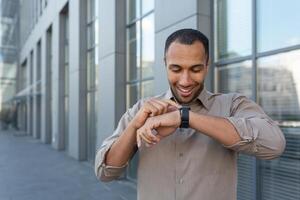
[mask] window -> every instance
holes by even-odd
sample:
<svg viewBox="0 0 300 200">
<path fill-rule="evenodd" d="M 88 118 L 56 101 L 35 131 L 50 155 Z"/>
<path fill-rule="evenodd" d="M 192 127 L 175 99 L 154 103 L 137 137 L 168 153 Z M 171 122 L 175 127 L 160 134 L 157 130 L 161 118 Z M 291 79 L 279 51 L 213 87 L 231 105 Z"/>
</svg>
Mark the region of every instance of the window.
<svg viewBox="0 0 300 200">
<path fill-rule="evenodd" d="M 69 145 L 69 94 L 69 14 L 68 10 L 69 8 L 67 3 L 64 8 L 62 10 L 60 14 L 61 26 L 60 26 L 62 30 L 60 34 L 61 34 L 62 42 L 62 58 L 63 62 L 61 63 L 63 71 L 63 79 L 64 97 L 61 101 L 60 103 L 63 104 L 64 116 L 63 115 L 64 142 L 64 149 L 68 151 Z"/>
<path fill-rule="evenodd" d="M 251 41 L 252 29 L 251 25 L 252 21 L 251 8 L 252 0 L 237 1 L 239 0 L 217 0 L 216 13 L 217 11 L 216 22 L 216 50 L 215 54 L 218 59 L 223 59 L 232 58 L 250 55 L 251 53 Z"/>
<path fill-rule="evenodd" d="M 52 66 L 53 60 L 53 54 L 52 50 L 53 48 L 52 25 L 47 29 L 46 36 L 46 95 L 45 93 L 46 103 L 48 105 L 44 106 L 46 107 L 46 124 L 48 128 L 46 130 L 46 143 L 51 143 L 52 139 L 52 129 L 53 117 L 52 112 L 53 114 L 52 105 L 53 101 L 52 90 L 52 84 L 53 71 Z"/>
<path fill-rule="evenodd" d="M 126 90 L 127 98 L 127 108 L 131 107 L 138 99 L 145 97 L 151 96 L 153 93 L 153 76 L 154 52 L 154 0 L 147 0 L 143 1 L 139 0 L 128 0 L 127 3 L 128 16 L 127 17 L 127 68 L 127 92 Z"/>
<path fill-rule="evenodd" d="M 300 5 L 300 1 L 290 0 L 282 0 L 278 1 L 266 0 L 257 1 L 257 33 L 258 41 L 257 39 L 258 52 L 263 52 L 291 46 L 300 44 L 300 16 L 299 11 Z"/>
<path fill-rule="evenodd" d="M 97 117 L 96 113 L 97 109 L 96 105 L 97 105 L 96 93 L 97 89 L 97 79 L 98 75 L 97 74 L 99 63 L 98 55 L 99 35 L 99 25 L 98 14 L 99 0 L 87 0 L 87 42 L 87 60 L 86 64 L 87 68 L 87 134 L 88 132 L 87 139 L 87 144 L 88 160 L 93 162 L 95 155 L 95 149 L 96 125 Z"/>
<path fill-rule="evenodd" d="M 262 188 L 262 199 L 270 199 L 274 200 L 281 199 L 298 199 L 300 196 L 300 115 L 300 98 L 299 94 L 300 88 L 300 63 L 299 59 L 300 54 L 300 50 L 297 50 L 264 57 L 257 59 L 258 73 L 258 97 L 260 104 L 268 115 L 280 122 L 281 126 L 286 138 L 287 144 L 284 154 L 278 159 L 271 161 L 261 161 L 260 169 L 262 176 L 260 177 Z"/>
<path fill-rule="evenodd" d="M 300 25 L 299 2 L 291 0 L 286 1 L 256 0 L 239 1 L 235 0 L 215 0 L 215 36 L 214 41 L 216 50 L 214 63 L 216 74 L 217 90 L 221 92 L 242 92 L 253 99 L 262 106 L 264 110 L 270 117 L 278 122 L 286 138 L 286 149 L 282 156 L 274 160 L 267 161 L 257 160 L 253 157 L 243 155 L 239 157 L 238 164 L 239 173 L 238 182 L 238 200 L 252 199 L 276 200 L 283 199 L 299 199 L 300 195 L 300 122 L 300 64 L 299 60 L 300 54 Z M 256 16 L 251 15 L 256 13 Z"/>
<path fill-rule="evenodd" d="M 217 72 L 218 78 L 217 76 L 218 84 L 218 90 L 223 92 L 226 93 L 233 92 L 237 92 L 245 94 L 247 97 L 251 98 L 252 96 L 252 65 L 251 61 L 247 60 L 242 62 L 225 65 L 221 67 L 217 68 Z"/>
</svg>

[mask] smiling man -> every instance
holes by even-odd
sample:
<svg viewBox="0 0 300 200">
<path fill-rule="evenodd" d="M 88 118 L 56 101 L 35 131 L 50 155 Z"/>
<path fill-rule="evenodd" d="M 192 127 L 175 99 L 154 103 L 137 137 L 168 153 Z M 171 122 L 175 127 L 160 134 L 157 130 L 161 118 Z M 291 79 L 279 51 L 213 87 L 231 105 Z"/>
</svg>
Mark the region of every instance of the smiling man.
<svg viewBox="0 0 300 200">
<path fill-rule="evenodd" d="M 237 161 L 238 153 L 243 153 L 255 156 L 262 159 L 272 159 L 281 155 L 285 147 L 285 140 L 281 131 L 274 121 L 268 117 L 258 105 L 241 94 L 214 94 L 207 91 L 204 85 L 204 81 L 208 71 L 209 49 L 208 39 L 199 30 L 189 29 L 182 29 L 173 33 L 167 38 L 165 46 L 165 61 L 168 79 L 170 88 L 163 94 L 152 98 L 140 100 L 123 115 L 114 133 L 104 141 L 96 156 L 95 169 L 97 177 L 103 181 L 108 181 L 118 178 L 123 172 L 132 156 L 139 150 L 138 181 L 138 199 L 143 200 L 153 199 L 170 200 L 178 199 L 191 200 L 197 199 L 212 200 L 236 200 L 237 172 Z"/>
</svg>

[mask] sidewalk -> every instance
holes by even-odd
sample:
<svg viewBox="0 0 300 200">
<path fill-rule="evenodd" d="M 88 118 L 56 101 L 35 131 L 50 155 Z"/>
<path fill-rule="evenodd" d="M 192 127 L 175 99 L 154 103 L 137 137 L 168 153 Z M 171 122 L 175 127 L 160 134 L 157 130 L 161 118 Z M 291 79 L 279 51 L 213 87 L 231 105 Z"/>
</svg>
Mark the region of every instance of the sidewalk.
<svg viewBox="0 0 300 200">
<path fill-rule="evenodd" d="M 49 145 L 43 144 L 39 141 L 29 136 L 20 136 L 13 135 L 13 132 L 0 131 L 0 200 L 136 200 L 136 187 L 131 183 L 123 181 L 118 181 L 107 183 L 99 182 L 96 178 L 91 164 L 87 162 L 79 162 L 68 156 L 63 152 L 59 152 L 55 150 Z"/>
</svg>

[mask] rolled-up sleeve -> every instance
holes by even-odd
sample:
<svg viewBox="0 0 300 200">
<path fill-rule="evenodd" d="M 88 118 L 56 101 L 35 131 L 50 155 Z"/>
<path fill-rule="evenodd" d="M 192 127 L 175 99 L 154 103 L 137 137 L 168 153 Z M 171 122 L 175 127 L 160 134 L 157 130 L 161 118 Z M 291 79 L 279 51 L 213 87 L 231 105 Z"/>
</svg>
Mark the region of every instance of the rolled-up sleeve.
<svg viewBox="0 0 300 200">
<path fill-rule="evenodd" d="M 226 147 L 239 152 L 255 156 L 261 159 L 273 159 L 280 156 L 283 152 L 285 148 L 285 139 L 283 134 L 277 123 L 264 113 L 261 107 L 254 102 L 244 96 L 239 95 L 235 94 L 232 101 L 230 117 L 227 118 L 232 124 L 235 128 L 240 136 L 241 140 L 235 144 Z"/>
<path fill-rule="evenodd" d="M 102 181 L 110 181 L 116 179 L 122 175 L 128 164 L 127 162 L 124 166 L 119 167 L 106 165 L 105 161 L 106 157 L 107 154 L 114 142 L 116 141 L 126 128 L 133 117 L 137 112 L 138 111 L 140 106 L 140 102 L 139 102 L 135 105 L 124 114 L 120 120 L 116 129 L 112 135 L 106 139 L 104 141 L 101 146 L 98 150 L 96 154 L 95 161 L 95 165 L 94 167 L 97 178 Z"/>
<path fill-rule="evenodd" d="M 118 167 L 106 165 L 105 161 L 106 155 L 109 150 L 118 137 L 111 137 L 106 140 L 105 140 L 103 144 L 97 152 L 96 154 L 95 163 L 95 173 L 98 179 L 102 181 L 110 181 L 115 179 L 121 176 L 124 170 L 126 169 L 127 165 L 126 163 L 123 167 Z"/>
</svg>

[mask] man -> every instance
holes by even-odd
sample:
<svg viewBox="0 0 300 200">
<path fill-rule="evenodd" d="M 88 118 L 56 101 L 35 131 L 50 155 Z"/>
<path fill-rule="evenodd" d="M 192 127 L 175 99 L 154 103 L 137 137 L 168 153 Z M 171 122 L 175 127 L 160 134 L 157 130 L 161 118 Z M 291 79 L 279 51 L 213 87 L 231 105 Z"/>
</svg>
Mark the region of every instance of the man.
<svg viewBox="0 0 300 200">
<path fill-rule="evenodd" d="M 255 156 L 262 159 L 272 159 L 281 155 L 285 147 L 285 140 L 281 131 L 274 121 L 269 118 L 257 104 L 240 94 L 213 94 L 207 91 L 204 86 L 204 81 L 208 71 L 209 49 L 208 39 L 201 32 L 191 29 L 182 29 L 173 33 L 167 38 L 165 46 L 165 61 L 168 79 L 170 87 L 167 92 L 154 98 L 140 100 L 124 114 L 112 136 L 106 139 L 96 155 L 95 169 L 97 177 L 104 181 L 109 181 L 119 177 L 130 159 L 138 149 L 139 153 L 138 178 L 138 199 L 145 200 L 172 200 L 176 199 L 191 200 L 197 199 L 210 200 L 236 200 L 237 173 L 237 157 L 239 152 Z"/>
</svg>

